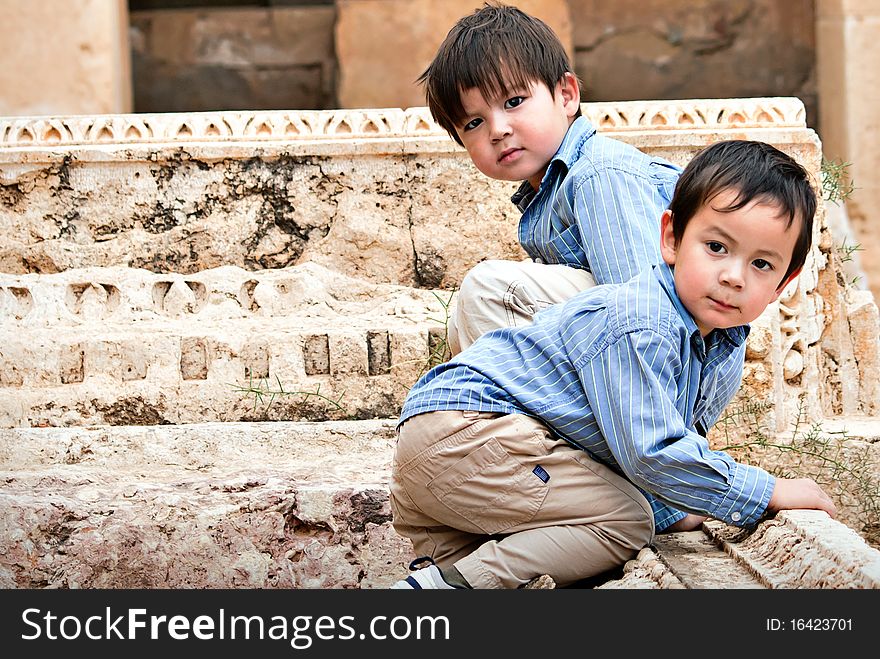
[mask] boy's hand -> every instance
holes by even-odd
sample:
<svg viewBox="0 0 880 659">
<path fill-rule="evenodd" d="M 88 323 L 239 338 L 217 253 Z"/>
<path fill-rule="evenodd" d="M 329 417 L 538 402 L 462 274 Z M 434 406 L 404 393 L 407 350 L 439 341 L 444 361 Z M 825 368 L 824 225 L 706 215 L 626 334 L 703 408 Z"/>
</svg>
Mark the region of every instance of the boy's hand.
<svg viewBox="0 0 880 659">
<path fill-rule="evenodd" d="M 778 478 L 768 505 L 768 511 L 773 512 L 791 509 L 817 509 L 826 511 L 832 518 L 836 518 L 836 507 L 831 499 L 818 484 L 810 478 L 788 479 Z"/>
<path fill-rule="evenodd" d="M 698 529 L 707 518 L 704 516 L 692 514 L 687 514 L 687 516 L 679 520 L 664 530 L 663 533 L 671 532 L 692 531 Z"/>
</svg>

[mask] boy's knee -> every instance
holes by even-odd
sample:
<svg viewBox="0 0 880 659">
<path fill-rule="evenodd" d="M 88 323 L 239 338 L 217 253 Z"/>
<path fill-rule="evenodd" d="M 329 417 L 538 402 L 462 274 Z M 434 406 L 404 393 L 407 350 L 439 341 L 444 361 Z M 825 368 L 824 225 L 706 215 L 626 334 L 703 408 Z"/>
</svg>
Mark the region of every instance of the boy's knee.
<svg viewBox="0 0 880 659">
<path fill-rule="evenodd" d="M 641 501 L 637 501 L 633 507 L 633 513 L 631 521 L 631 531 L 630 536 L 633 541 L 633 548 L 638 550 L 648 545 L 653 541 L 655 533 L 655 523 L 653 510 L 645 497 L 641 497 Z"/>
<path fill-rule="evenodd" d="M 651 544 L 654 538 L 655 534 L 654 518 L 652 513 L 642 514 L 633 523 L 632 532 L 630 536 L 632 540 L 632 548 L 637 551 Z"/>
<path fill-rule="evenodd" d="M 635 551 L 642 549 L 653 541 L 655 533 L 654 517 L 652 508 L 646 499 L 640 495 L 638 499 L 633 499 L 626 508 L 615 515 L 615 519 L 607 524 L 606 531 L 617 537 L 620 544 L 625 548 Z"/>
<path fill-rule="evenodd" d="M 511 321 L 505 307 L 505 295 L 520 277 L 514 263 L 501 260 L 487 260 L 479 263 L 466 274 L 456 295 L 456 302 L 447 327 L 448 346 L 453 356 L 469 346 L 483 333 L 501 327 L 509 326 Z"/>
<path fill-rule="evenodd" d="M 498 291 L 504 292 L 519 275 L 519 271 L 513 262 L 495 259 L 483 261 L 477 264 L 467 273 L 462 282 L 458 294 L 459 303 L 463 300 L 473 300 L 499 299 Z"/>
</svg>

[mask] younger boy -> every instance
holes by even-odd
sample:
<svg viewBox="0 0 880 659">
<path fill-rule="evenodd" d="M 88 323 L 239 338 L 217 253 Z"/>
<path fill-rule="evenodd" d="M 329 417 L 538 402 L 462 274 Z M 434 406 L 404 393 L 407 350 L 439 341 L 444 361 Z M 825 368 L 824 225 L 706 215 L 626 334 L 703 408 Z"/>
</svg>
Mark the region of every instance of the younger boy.
<svg viewBox="0 0 880 659">
<path fill-rule="evenodd" d="M 476 168 L 493 179 L 523 182 L 512 199 L 522 212 L 517 237 L 531 260 L 523 262 L 494 260 L 481 262 L 463 279 L 448 329 L 448 344 L 454 355 L 484 332 L 499 327 L 527 325 L 536 310 L 564 300 L 591 285 L 625 281 L 660 259 L 657 241 L 657 220 L 668 204 L 681 169 L 661 159 L 647 155 L 624 143 L 597 135 L 594 127 L 580 115 L 580 88 L 562 44 L 547 24 L 513 7 L 489 4 L 462 19 L 451 29 L 431 64 L 421 77 L 432 116 L 468 153 Z"/>
<path fill-rule="evenodd" d="M 679 179 L 670 208 L 661 214 L 660 249 L 663 261 L 625 283 L 597 286 L 536 314 L 533 325 L 490 331 L 453 359 L 432 369 L 411 389 L 403 407 L 392 473 L 391 500 L 394 528 L 436 564 L 418 570 L 393 588 L 515 588 L 544 573 L 563 586 L 619 566 L 650 542 L 655 532 L 696 528 L 706 515 L 739 526 L 754 526 L 765 514 L 788 508 L 817 508 L 835 515 L 835 505 L 813 480 L 775 478 L 762 469 L 735 462 L 727 453 L 711 450 L 700 429 L 713 425 L 740 385 L 748 327 L 799 273 L 810 247 L 816 200 L 805 170 L 790 157 L 763 142 L 729 141 L 712 145 L 693 158 Z"/>
</svg>

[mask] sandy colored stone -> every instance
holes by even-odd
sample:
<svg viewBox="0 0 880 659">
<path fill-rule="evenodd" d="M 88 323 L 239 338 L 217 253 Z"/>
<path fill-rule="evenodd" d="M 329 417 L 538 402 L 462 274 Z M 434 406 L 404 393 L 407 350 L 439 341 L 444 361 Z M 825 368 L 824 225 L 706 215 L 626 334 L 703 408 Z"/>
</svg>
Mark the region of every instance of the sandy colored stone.
<svg viewBox="0 0 880 659">
<path fill-rule="evenodd" d="M 716 521 L 706 523 L 707 532 L 736 560 L 747 567 L 768 587 L 776 589 L 789 588 L 811 588 L 880 589 L 880 550 L 871 547 L 850 528 L 830 518 L 824 511 L 808 510 L 789 510 L 779 512 L 774 519 L 765 521 L 751 534 Z"/>
<path fill-rule="evenodd" d="M 0 7 L 3 19 L 0 29 L 0 40 L 4 45 L 3 64 L 0 68 L 0 86 L 4 91 L 0 100 L 0 116 L 17 116 L 120 113 L 132 111 L 132 92 L 127 3 L 123 0 L 71 0 L 67 2 L 36 2 L 24 3 L 13 0 L 1 0 Z"/>
</svg>

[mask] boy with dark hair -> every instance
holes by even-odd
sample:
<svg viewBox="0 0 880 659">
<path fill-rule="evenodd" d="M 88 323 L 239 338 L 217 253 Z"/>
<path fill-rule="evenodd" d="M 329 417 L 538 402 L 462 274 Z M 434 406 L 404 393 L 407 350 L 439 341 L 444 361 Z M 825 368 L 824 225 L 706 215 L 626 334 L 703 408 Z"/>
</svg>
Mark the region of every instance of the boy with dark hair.
<svg viewBox="0 0 880 659">
<path fill-rule="evenodd" d="M 431 563 L 392 588 L 515 588 L 544 573 L 563 586 L 619 566 L 650 542 L 655 532 L 694 529 L 708 516 L 739 526 L 752 527 L 766 514 L 788 508 L 816 508 L 835 515 L 834 503 L 813 480 L 775 478 L 762 469 L 736 462 L 727 453 L 711 450 L 702 430 L 713 425 L 740 386 L 748 327 L 799 273 L 810 248 L 816 199 L 805 170 L 790 157 L 766 143 L 729 140 L 712 145 L 693 158 L 680 177 L 669 209 L 662 213 L 659 244 L 663 261 L 623 284 L 599 285 L 536 314 L 532 325 L 489 331 L 464 352 L 428 372 L 410 391 L 402 409 L 391 481 L 393 524 Z"/>
<path fill-rule="evenodd" d="M 454 355 L 486 331 L 499 327 L 527 325 L 537 310 L 566 299 L 591 285 L 623 282 L 661 259 L 657 243 L 657 219 L 669 203 L 680 168 L 623 143 L 601 136 L 580 113 L 580 87 L 561 42 L 547 25 L 514 7 L 488 3 L 452 27 L 429 67 L 420 77 L 432 116 L 468 153 L 476 168 L 493 179 L 523 182 L 511 200 L 523 211 L 517 237 L 531 260 L 522 262 L 494 260 L 480 262 L 463 279 L 448 328 L 449 347 Z"/>
</svg>

